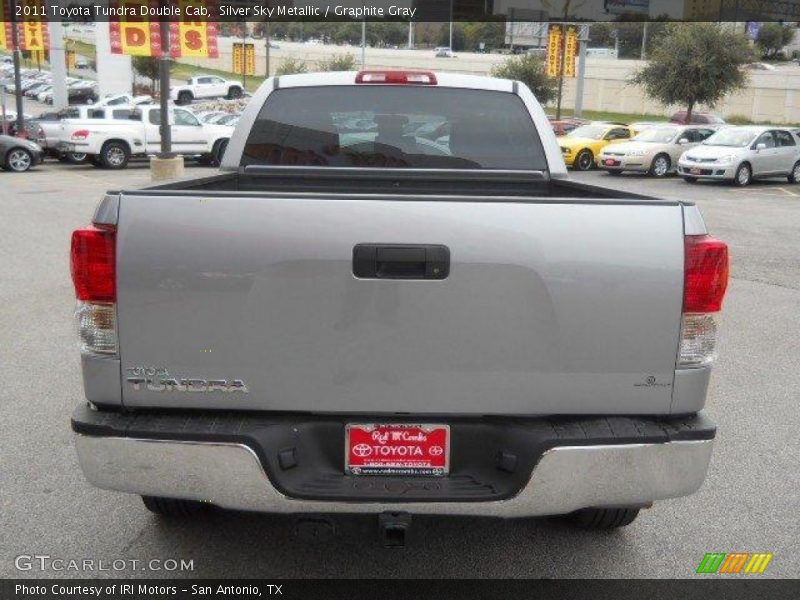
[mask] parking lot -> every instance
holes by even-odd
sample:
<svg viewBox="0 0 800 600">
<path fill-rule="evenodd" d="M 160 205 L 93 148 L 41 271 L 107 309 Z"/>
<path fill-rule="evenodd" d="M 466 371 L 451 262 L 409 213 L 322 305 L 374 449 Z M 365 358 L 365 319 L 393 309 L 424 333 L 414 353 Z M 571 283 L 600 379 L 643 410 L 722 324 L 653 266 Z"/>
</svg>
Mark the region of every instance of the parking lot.
<svg viewBox="0 0 800 600">
<path fill-rule="evenodd" d="M 145 511 L 139 498 L 95 489 L 81 475 L 73 448 L 68 418 L 82 396 L 68 259 L 70 231 L 88 223 L 104 190 L 145 184 L 151 177 L 145 163 L 132 164 L 125 172 L 47 162 L 26 174 L 0 173 L 0 256 L 0 329 L 4 334 L 0 365 L 0 438 L 5 452 L 0 453 L 0 510 L 4 514 L 0 570 L 3 577 L 91 576 L 86 572 L 18 571 L 13 558 L 22 554 L 68 559 L 137 560 L 142 562 L 96 575 L 231 577 L 533 577 L 691 577 L 705 552 L 774 552 L 766 577 L 793 577 L 800 571 L 798 510 L 800 482 L 796 429 L 800 419 L 797 393 L 800 377 L 800 188 L 780 180 L 756 183 L 745 189 L 714 183 L 687 184 L 674 176 L 659 180 L 629 175 L 613 178 L 599 171 L 572 175 L 579 180 L 655 195 L 697 200 L 711 233 L 729 242 L 732 256 L 732 279 L 721 328 L 720 358 L 715 368 L 707 411 L 720 426 L 709 476 L 700 492 L 687 498 L 658 503 L 631 526 L 609 534 L 578 531 L 555 520 L 505 521 L 463 518 L 415 518 L 410 546 L 399 552 L 379 547 L 375 517 L 336 516 L 333 535 L 308 536 L 292 517 L 211 512 L 189 521 L 162 521 Z M 141 566 L 151 559 L 193 560 L 193 571 L 181 573 L 153 570 Z M 188 165 L 186 174 L 209 174 L 209 169 Z"/>
</svg>

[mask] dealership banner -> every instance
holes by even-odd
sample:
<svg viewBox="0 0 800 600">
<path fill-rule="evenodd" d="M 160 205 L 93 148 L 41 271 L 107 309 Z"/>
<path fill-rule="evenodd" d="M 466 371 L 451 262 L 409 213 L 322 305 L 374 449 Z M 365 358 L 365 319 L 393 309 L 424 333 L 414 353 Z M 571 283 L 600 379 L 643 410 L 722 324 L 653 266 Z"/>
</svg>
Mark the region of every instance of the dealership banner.
<svg viewBox="0 0 800 600">
<path fill-rule="evenodd" d="M 0 0 L 0 49 L 12 50 L 12 37 L 10 17 L 10 9 L 9 0 Z"/>
<path fill-rule="evenodd" d="M 47 23 L 47 6 L 45 0 L 16 0 L 17 13 L 21 19 L 18 23 L 19 46 L 21 51 L 44 51 L 49 49 L 49 33 Z M 9 2 L 4 9 L 10 14 L 10 9 L 13 3 Z M 10 31 L 5 34 L 10 38 Z M 10 47 L 11 40 L 7 39 Z"/>
<path fill-rule="evenodd" d="M 217 58 L 219 54 L 217 42 L 218 32 L 218 22 L 204 20 L 202 16 L 210 14 L 215 14 L 217 10 L 216 0 L 177 0 L 177 4 L 180 9 L 179 21 L 170 21 L 170 50 L 172 58 L 189 57 Z"/>
<path fill-rule="evenodd" d="M 149 11 L 157 11 L 160 5 L 160 0 L 110 0 L 108 4 L 114 14 L 125 15 L 124 17 L 115 17 L 109 20 L 111 53 L 135 56 L 161 56 L 162 46 L 159 21 L 155 20 L 151 21 L 148 15 Z"/>
</svg>

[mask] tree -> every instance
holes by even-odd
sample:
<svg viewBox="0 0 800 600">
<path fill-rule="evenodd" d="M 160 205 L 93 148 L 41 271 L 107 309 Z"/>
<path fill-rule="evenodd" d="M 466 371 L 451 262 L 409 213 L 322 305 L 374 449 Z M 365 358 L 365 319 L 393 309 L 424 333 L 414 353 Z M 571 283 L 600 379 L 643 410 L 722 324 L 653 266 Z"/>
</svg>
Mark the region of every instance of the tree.
<svg viewBox="0 0 800 600">
<path fill-rule="evenodd" d="M 650 53 L 650 62 L 633 75 L 630 82 L 643 88 L 647 96 L 666 105 L 678 104 L 686 106 L 688 122 L 695 106 L 699 103 L 713 106 L 725 96 L 742 88 L 748 83 L 747 74 L 740 68 L 749 60 L 748 42 L 743 34 L 730 31 L 711 22 L 667 24 L 664 34 L 658 37 Z"/>
<path fill-rule="evenodd" d="M 339 55 L 318 61 L 317 68 L 320 71 L 351 71 L 356 69 L 356 62 L 355 57 L 349 53 L 347 54 Z"/>
<path fill-rule="evenodd" d="M 148 56 L 134 56 L 132 59 L 132 67 L 137 74 L 150 80 L 152 93 L 155 93 L 156 87 L 156 82 L 159 77 L 159 58 Z"/>
<path fill-rule="evenodd" d="M 545 104 L 553 100 L 557 93 L 557 78 L 547 77 L 545 63 L 539 56 L 525 54 L 507 58 L 504 63 L 493 68 L 491 74 L 496 77 L 520 81 L 528 86 L 540 103 Z"/>
<path fill-rule="evenodd" d="M 795 27 L 792 25 L 783 25 L 779 23 L 764 23 L 759 30 L 756 39 L 756 43 L 761 49 L 763 54 L 763 58 L 768 59 L 775 58 L 781 50 L 792 42 L 795 36 Z"/>
</svg>

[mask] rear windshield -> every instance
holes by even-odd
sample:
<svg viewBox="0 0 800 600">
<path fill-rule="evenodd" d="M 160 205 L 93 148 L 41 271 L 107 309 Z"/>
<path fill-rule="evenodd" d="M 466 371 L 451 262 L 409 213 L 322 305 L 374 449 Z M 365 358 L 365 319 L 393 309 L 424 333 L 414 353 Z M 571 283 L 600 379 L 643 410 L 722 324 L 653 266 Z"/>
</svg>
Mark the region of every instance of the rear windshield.
<svg viewBox="0 0 800 600">
<path fill-rule="evenodd" d="M 547 165 L 539 136 L 523 102 L 515 94 L 492 91 L 415 86 L 365 86 L 330 86 L 280 89 L 269 95 L 252 128 L 243 153 L 242 165 L 280 165 L 350 167 L 545 170 Z"/>
</svg>

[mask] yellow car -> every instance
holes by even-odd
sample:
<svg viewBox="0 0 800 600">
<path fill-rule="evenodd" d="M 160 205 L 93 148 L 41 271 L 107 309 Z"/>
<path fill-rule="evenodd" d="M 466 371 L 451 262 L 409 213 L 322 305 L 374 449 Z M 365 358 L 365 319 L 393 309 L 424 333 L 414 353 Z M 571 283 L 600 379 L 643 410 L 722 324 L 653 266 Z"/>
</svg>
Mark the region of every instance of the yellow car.
<svg viewBox="0 0 800 600">
<path fill-rule="evenodd" d="M 596 122 L 581 126 L 563 136 L 557 137 L 566 165 L 580 171 L 586 171 L 594 168 L 596 158 L 605 146 L 627 140 L 634 136 L 636 132 L 631 128 L 621 124 Z"/>
</svg>

